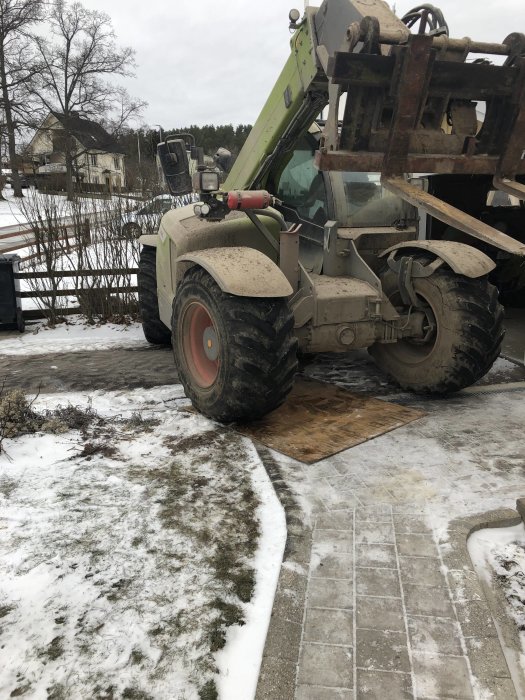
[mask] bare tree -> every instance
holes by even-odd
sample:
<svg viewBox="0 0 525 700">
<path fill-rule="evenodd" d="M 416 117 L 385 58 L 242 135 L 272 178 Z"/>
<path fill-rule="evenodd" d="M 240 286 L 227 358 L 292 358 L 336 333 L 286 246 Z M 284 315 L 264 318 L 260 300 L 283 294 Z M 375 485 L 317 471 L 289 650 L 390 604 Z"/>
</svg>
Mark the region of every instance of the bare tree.
<svg viewBox="0 0 525 700">
<path fill-rule="evenodd" d="M 114 90 L 115 99 L 112 112 L 104 116 L 101 122 L 108 132 L 112 134 L 114 138 L 119 139 L 127 127 L 130 121 L 139 116 L 147 105 L 146 101 L 131 97 L 125 88 L 117 86 Z"/>
<path fill-rule="evenodd" d="M 16 151 L 16 131 L 19 126 L 19 118 L 28 108 L 28 84 L 39 70 L 33 59 L 28 33 L 29 27 L 43 18 L 43 0 L 0 0 L 0 76 L 1 104 L 5 119 L 3 126 L 6 130 L 13 187 L 15 196 L 22 197 L 22 192 L 18 169 L 18 161 Z"/>
<path fill-rule="evenodd" d="M 101 119 L 100 115 L 106 114 L 120 105 L 120 91 L 113 85 L 103 80 L 106 75 L 131 76 L 134 65 L 134 50 L 128 47 L 121 48 L 116 45 L 114 33 L 109 16 L 104 13 L 87 9 L 77 1 L 69 5 L 63 0 L 57 0 L 50 14 L 50 21 L 53 40 L 46 36 L 36 37 L 36 44 L 43 65 L 39 95 L 41 100 L 49 111 L 56 111 L 62 114 L 66 134 L 65 155 L 67 189 L 68 199 L 74 198 L 73 177 L 75 153 L 74 139 L 67 127 L 69 118 L 78 112 L 81 116 Z"/>
</svg>

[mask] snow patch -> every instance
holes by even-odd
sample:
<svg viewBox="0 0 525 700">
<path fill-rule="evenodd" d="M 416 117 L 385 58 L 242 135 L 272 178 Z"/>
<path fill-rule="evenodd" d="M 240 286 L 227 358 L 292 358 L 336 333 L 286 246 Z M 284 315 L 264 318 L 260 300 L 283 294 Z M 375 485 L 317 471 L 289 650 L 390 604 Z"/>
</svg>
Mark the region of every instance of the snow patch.
<svg viewBox="0 0 525 700">
<path fill-rule="evenodd" d="M 119 451 L 110 457 L 80 455 L 85 441 L 77 430 L 61 435 L 34 434 L 3 441 L 7 454 L 0 457 L 0 599 L 2 662 L 0 673 L 0 697 L 9 697 L 14 690 L 42 700 L 50 693 L 79 699 L 111 692 L 117 695 L 145 690 L 157 698 L 197 700 L 199 686 L 214 673 L 214 664 L 203 666 L 207 624 L 213 620 L 215 602 L 225 594 L 208 563 L 214 540 L 207 546 L 196 546 L 195 531 L 202 523 L 187 512 L 204 507 L 209 532 L 219 531 L 250 483 L 260 502 L 256 511 L 261 533 L 254 559 L 245 563 L 256 568 L 255 597 L 243 606 L 247 625 L 227 629 L 226 645 L 216 658 L 220 673 L 217 680 L 223 700 L 244 700 L 254 695 L 286 534 L 284 514 L 255 450 L 245 438 L 215 430 L 215 424 L 201 416 L 181 410 L 187 402 L 179 385 L 147 390 L 40 395 L 34 404 L 36 410 L 67 404 L 91 406 L 101 417 L 127 419 L 138 411 L 162 421 L 151 432 L 131 431 L 114 434 L 109 442 Z M 191 482 L 195 474 L 200 478 L 199 492 L 176 493 L 179 474 Z M 196 447 L 176 448 L 194 438 Z"/>
<path fill-rule="evenodd" d="M 468 540 L 468 550 L 479 576 L 492 588 L 499 587 L 503 592 L 507 601 L 507 612 L 517 626 L 521 647 L 521 653 L 507 646 L 501 634 L 500 638 L 511 673 L 517 687 L 525 685 L 525 525 L 521 523 L 515 526 L 503 528 L 484 528 L 473 533 Z"/>
<path fill-rule="evenodd" d="M 237 626 L 229 628 L 227 635 L 227 646 L 215 656 L 220 672 L 218 684 L 219 696 L 222 700 L 248 700 L 255 697 L 260 667 L 284 550 L 286 539 L 286 521 L 284 512 L 263 465 L 259 463 L 252 473 L 252 482 L 261 502 L 257 510 L 257 515 L 261 528 L 259 543 L 254 565 L 258 573 L 258 578 L 255 593 L 251 601 L 244 606 L 246 625 L 241 627 Z M 256 455 L 254 446 L 251 451 Z"/>
<path fill-rule="evenodd" d="M 96 326 L 84 324 L 82 316 L 71 316 L 68 320 L 67 324 L 63 323 L 51 328 L 44 323 L 40 324 L 33 330 L 21 334 L 13 333 L 6 337 L 0 337 L 0 355 L 34 355 L 110 349 L 120 347 L 149 347 L 149 343 L 144 338 L 142 327 L 139 323 L 132 323 L 128 325 L 120 325 L 108 323 Z"/>
</svg>

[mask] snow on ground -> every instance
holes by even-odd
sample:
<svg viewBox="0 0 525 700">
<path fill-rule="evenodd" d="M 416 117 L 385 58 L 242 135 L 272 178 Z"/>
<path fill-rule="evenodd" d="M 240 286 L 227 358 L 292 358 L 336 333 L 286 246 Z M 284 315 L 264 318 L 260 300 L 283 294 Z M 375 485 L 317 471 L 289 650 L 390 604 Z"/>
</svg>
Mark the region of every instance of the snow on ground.
<svg viewBox="0 0 525 700">
<path fill-rule="evenodd" d="M 67 404 L 90 406 L 105 420 L 95 423 L 88 436 L 77 430 L 55 435 L 35 434 L 3 441 L 6 453 L 0 457 L 0 660 L 0 698 L 23 694 L 36 700 L 53 697 L 83 700 L 88 697 L 196 700 L 216 679 L 217 665 L 222 675 L 218 682 L 223 700 L 246 700 L 253 696 L 286 535 L 283 512 L 251 442 L 237 435 L 215 430 L 215 424 L 188 411 L 180 385 L 146 390 L 39 396 L 35 404 L 37 410 Z M 258 550 L 248 557 L 250 537 L 256 543 L 259 531 Z M 252 588 L 253 566 L 258 570 L 253 599 L 248 602 Z M 227 627 L 244 617 L 247 625 Z"/>
<path fill-rule="evenodd" d="M 245 607 L 247 622 L 246 626 L 234 626 L 229 628 L 227 634 L 227 643 L 224 649 L 217 654 L 217 662 L 220 674 L 217 684 L 221 700 L 249 700 L 255 696 L 261 662 L 286 540 L 286 523 L 284 511 L 279 501 L 266 471 L 262 466 L 252 473 L 253 482 L 261 503 L 258 510 L 258 516 L 261 527 L 261 532 L 256 555 L 254 559 L 254 567 L 259 574 L 254 597 Z"/>
<path fill-rule="evenodd" d="M 519 687 L 525 672 L 525 525 L 521 523 L 515 526 L 503 528 L 484 528 L 472 534 L 468 540 L 469 553 L 479 575 L 490 587 L 501 587 L 508 603 L 507 612 L 516 624 L 521 644 L 521 650 L 516 665 L 520 664 L 521 670 L 516 669 L 513 664 L 517 651 L 506 646 L 504 638 L 500 639 L 505 650 L 506 657 L 513 676 Z"/>
<path fill-rule="evenodd" d="M 44 200 L 48 197 L 60 203 L 60 208 L 64 210 L 64 214 L 70 213 L 69 205 L 64 194 L 62 195 L 48 194 L 40 192 L 34 188 L 23 188 L 24 199 L 20 200 L 14 197 L 12 188 L 6 187 L 1 191 L 5 201 L 0 201 L 0 228 L 14 225 L 27 223 L 27 219 L 22 210 L 21 202 L 26 202 L 32 198 L 38 198 Z M 109 201 L 105 198 L 99 199 L 95 197 L 91 198 L 87 197 L 84 201 L 89 202 L 92 209 L 97 209 L 97 206 L 104 206 L 104 202 Z M 140 201 L 136 202 L 135 199 L 130 199 L 130 208 L 136 208 L 140 205 Z M 117 202 L 123 198 L 114 195 L 111 201 Z"/>
<path fill-rule="evenodd" d="M 6 201 L 0 201 L 0 228 L 2 227 L 11 226 L 27 222 L 25 217 L 22 213 L 17 198 L 13 198 L 13 190 L 10 188 L 3 188 L 2 194 Z"/>
<path fill-rule="evenodd" d="M 67 318 L 67 323 L 62 323 L 53 328 L 48 327 L 45 322 L 34 326 L 28 326 L 28 330 L 21 334 L 17 332 L 0 334 L 0 355 L 27 355 L 110 349 L 118 347 L 149 346 L 144 337 L 141 324 L 136 322 L 125 325 L 108 323 L 94 326 L 85 324 L 83 317 L 74 315 Z"/>
</svg>

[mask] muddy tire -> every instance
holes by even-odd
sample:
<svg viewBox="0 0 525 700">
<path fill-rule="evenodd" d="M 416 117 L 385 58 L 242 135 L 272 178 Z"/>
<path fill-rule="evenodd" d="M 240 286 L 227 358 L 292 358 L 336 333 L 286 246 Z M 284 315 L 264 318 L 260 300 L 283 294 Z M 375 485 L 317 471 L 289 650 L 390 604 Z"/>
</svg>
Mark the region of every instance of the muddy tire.
<svg viewBox="0 0 525 700">
<path fill-rule="evenodd" d="M 156 269 L 156 248 L 151 246 L 143 246 L 140 255 L 138 277 L 137 275 L 138 287 L 138 301 L 144 335 L 149 342 L 156 345 L 170 345 L 172 335 L 170 329 L 160 320 L 159 313 L 157 292 Z"/>
<path fill-rule="evenodd" d="M 403 388 L 423 393 L 447 394 L 471 385 L 485 375 L 498 357 L 504 335 L 503 320 L 503 308 L 498 301 L 498 290 L 484 278 L 472 279 L 457 275 L 450 270 L 442 267 L 429 277 L 414 279 L 414 288 L 418 296 L 425 304 L 434 329 L 425 344 L 409 339 L 404 339 L 393 344 L 376 344 L 370 348 L 370 353 L 380 368 L 396 380 Z M 384 291 L 398 309 L 402 306 L 397 285 L 397 276 L 389 270 L 381 277 Z"/>
<path fill-rule="evenodd" d="M 188 271 L 178 288 L 173 307 L 172 325 L 174 355 L 180 379 L 188 396 L 197 410 L 207 416 L 222 422 L 247 421 L 259 418 L 281 405 L 292 388 L 297 365 L 297 341 L 293 333 L 294 319 L 285 299 L 277 298 L 251 298 L 234 296 L 222 292 L 210 275 L 202 269 L 195 267 Z"/>
</svg>

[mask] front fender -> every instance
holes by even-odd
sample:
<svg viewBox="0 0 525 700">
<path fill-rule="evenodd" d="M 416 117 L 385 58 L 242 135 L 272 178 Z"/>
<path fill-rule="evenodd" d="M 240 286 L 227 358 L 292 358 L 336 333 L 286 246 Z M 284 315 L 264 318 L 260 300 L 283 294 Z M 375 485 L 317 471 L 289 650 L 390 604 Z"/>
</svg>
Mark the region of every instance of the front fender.
<svg viewBox="0 0 525 700">
<path fill-rule="evenodd" d="M 222 291 L 236 296 L 269 298 L 274 297 L 289 297 L 293 291 L 291 286 L 284 274 L 276 264 L 261 252 L 253 248 L 236 246 L 205 249 L 186 253 L 176 259 L 177 265 L 190 263 L 198 265 L 207 271 L 214 279 Z"/>
<path fill-rule="evenodd" d="M 460 274 L 470 278 L 477 278 L 489 274 L 497 265 L 486 255 L 477 249 L 469 245 L 452 241 L 430 240 L 428 241 L 407 241 L 391 247 L 381 253 L 380 257 L 384 257 L 397 250 L 421 250 L 430 252 L 449 266 L 456 274 Z"/>
<path fill-rule="evenodd" d="M 157 234 L 145 234 L 140 236 L 139 236 L 138 240 L 140 244 L 157 248 L 159 242 L 159 238 Z"/>
</svg>

